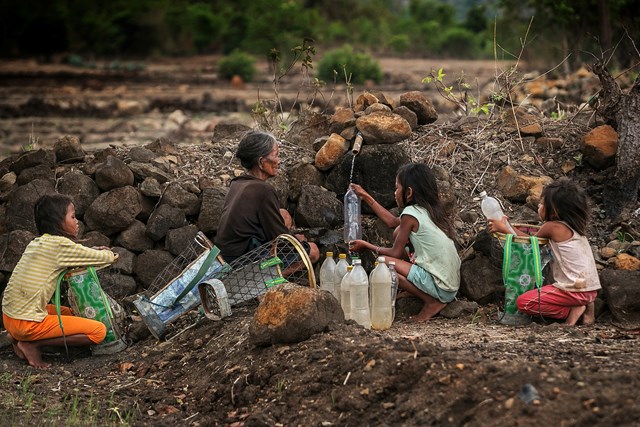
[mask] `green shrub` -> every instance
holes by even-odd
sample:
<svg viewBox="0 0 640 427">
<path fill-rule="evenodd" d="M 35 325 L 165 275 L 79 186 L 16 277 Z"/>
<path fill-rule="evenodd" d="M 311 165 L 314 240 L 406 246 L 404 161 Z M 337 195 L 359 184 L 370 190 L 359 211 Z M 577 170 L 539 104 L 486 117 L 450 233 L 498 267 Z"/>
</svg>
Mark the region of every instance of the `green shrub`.
<svg viewBox="0 0 640 427">
<path fill-rule="evenodd" d="M 238 75 L 246 82 L 251 81 L 256 73 L 256 59 L 248 53 L 236 50 L 230 54 L 221 58 L 218 64 L 218 76 L 229 81 L 234 75 Z"/>
<path fill-rule="evenodd" d="M 338 82 L 344 77 L 344 69 L 346 69 L 347 78 L 351 76 L 350 82 L 354 84 L 362 84 L 367 80 L 372 80 L 378 84 L 382 78 L 382 72 L 378 62 L 373 59 L 369 54 L 354 52 L 353 48 L 349 45 L 345 45 L 344 47 L 327 52 L 318 64 L 318 77 L 327 82 L 334 80 L 334 71 L 338 73 Z"/>
<path fill-rule="evenodd" d="M 440 39 L 440 53 L 449 57 L 468 58 L 473 58 L 477 52 L 477 37 L 471 31 L 458 27 L 452 27 L 445 30 Z"/>
</svg>

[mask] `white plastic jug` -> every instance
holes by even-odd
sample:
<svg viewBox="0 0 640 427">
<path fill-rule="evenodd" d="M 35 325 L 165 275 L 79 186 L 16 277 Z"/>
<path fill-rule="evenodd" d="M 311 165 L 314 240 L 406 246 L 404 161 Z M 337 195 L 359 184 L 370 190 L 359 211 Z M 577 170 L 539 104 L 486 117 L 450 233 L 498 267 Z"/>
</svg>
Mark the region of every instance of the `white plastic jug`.
<svg viewBox="0 0 640 427">
<path fill-rule="evenodd" d="M 335 296 L 336 267 L 336 263 L 333 257 L 333 252 L 327 251 L 325 259 L 321 266 L 319 273 L 319 285 L 321 289 L 331 292 Z"/>
<path fill-rule="evenodd" d="M 385 257 L 379 257 L 377 266 L 372 271 L 370 279 L 371 293 L 371 325 L 372 329 L 381 330 L 389 329 L 393 321 L 392 281 L 391 273 L 385 262 Z"/>
<path fill-rule="evenodd" d="M 368 329 L 371 328 L 371 319 L 369 303 L 369 283 L 368 276 L 364 268 L 362 267 L 360 259 L 355 259 L 353 268 L 350 274 L 350 318 L 354 320 L 359 324 Z"/>
</svg>

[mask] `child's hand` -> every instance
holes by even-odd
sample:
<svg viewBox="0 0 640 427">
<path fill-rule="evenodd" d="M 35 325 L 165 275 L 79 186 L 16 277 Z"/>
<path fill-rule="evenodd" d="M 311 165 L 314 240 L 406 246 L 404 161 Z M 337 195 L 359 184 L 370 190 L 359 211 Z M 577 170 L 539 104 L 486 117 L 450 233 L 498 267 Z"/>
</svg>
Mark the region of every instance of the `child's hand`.
<svg viewBox="0 0 640 427">
<path fill-rule="evenodd" d="M 367 249 L 366 245 L 368 244 L 365 241 L 361 240 L 353 240 L 349 242 L 348 247 L 350 252 L 360 252 Z"/>
<path fill-rule="evenodd" d="M 506 234 L 510 233 L 508 225 L 508 218 L 505 214 L 501 220 L 498 220 L 488 219 L 489 227 L 489 231 L 492 233 L 501 233 Z"/>
<path fill-rule="evenodd" d="M 93 247 L 92 248 L 92 249 L 99 250 L 111 250 L 111 248 L 107 246 L 95 246 Z"/>
<path fill-rule="evenodd" d="M 357 184 L 352 183 L 351 182 L 350 187 L 361 199 L 369 195 L 361 186 Z"/>
</svg>

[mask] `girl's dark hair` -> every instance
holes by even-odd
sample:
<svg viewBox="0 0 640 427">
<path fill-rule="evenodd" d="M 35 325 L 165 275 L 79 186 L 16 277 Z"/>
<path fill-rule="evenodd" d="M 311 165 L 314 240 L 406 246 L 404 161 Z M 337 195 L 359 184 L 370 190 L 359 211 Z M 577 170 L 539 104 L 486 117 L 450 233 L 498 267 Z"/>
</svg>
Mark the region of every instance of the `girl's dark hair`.
<svg viewBox="0 0 640 427">
<path fill-rule="evenodd" d="M 397 175 L 397 179 L 403 190 L 402 199 L 404 206 L 415 204 L 424 208 L 428 211 L 430 217 L 436 225 L 450 238 L 455 241 L 455 233 L 452 226 L 447 217 L 440 199 L 438 187 L 435 176 L 430 168 L 425 163 L 409 163 L 399 168 Z M 409 186 L 412 188 L 412 198 L 409 202 L 406 197 Z"/>
<path fill-rule="evenodd" d="M 557 220 L 566 222 L 571 228 L 581 235 L 585 235 L 587 228 L 589 218 L 588 203 L 587 198 L 583 190 L 574 182 L 567 178 L 561 178 L 549 184 L 543 189 L 541 197 L 545 212 L 545 221 Z"/>
<path fill-rule="evenodd" d="M 251 169 L 257 165 L 260 158 L 265 157 L 272 151 L 276 143 L 276 139 L 272 134 L 262 131 L 252 130 L 243 135 L 236 152 L 236 157 L 240 159 L 242 166 L 247 169 Z"/>
<path fill-rule="evenodd" d="M 74 203 L 70 196 L 56 193 L 54 194 L 47 194 L 40 197 L 36 203 L 34 210 L 34 216 L 38 233 L 42 235 L 46 233 L 53 235 L 58 235 L 72 238 L 76 238 L 64 231 L 62 227 L 69 205 Z"/>
</svg>

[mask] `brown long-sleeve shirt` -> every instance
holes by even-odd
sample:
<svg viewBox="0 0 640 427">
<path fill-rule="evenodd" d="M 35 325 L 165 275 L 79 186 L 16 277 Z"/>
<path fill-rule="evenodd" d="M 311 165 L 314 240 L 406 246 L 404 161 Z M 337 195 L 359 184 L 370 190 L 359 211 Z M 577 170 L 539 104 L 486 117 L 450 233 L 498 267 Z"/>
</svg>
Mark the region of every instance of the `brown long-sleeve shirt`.
<svg viewBox="0 0 640 427">
<path fill-rule="evenodd" d="M 220 250 L 223 257 L 238 257 L 247 252 L 249 243 L 252 237 L 261 243 L 265 243 L 280 235 L 288 232 L 283 219 L 279 211 L 280 207 L 277 194 L 274 188 L 268 183 L 250 175 L 243 175 L 232 180 L 229 191 L 226 197 L 215 240 L 217 246 Z"/>
</svg>

